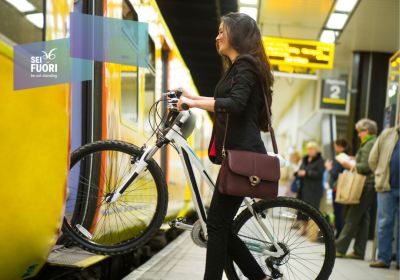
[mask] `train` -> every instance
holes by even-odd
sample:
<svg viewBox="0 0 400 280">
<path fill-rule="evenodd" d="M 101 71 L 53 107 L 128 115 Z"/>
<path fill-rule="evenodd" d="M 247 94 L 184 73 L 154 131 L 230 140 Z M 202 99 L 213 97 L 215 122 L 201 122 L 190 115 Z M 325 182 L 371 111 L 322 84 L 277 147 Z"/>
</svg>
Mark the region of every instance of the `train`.
<svg viewBox="0 0 400 280">
<path fill-rule="evenodd" d="M 4 194 L 10 198 L 2 205 L 4 213 L 11 213 L 2 217 L 2 225 L 12 225 L 10 230 L 0 233 L 2 248 L 0 266 L 1 272 L 0 279 L 28 279 L 36 276 L 49 261 L 51 253 L 63 246 L 61 227 L 64 214 L 68 214 L 66 206 L 71 205 L 71 192 L 68 187 L 70 175 L 70 154 L 79 147 L 91 142 L 105 139 L 126 141 L 140 147 L 151 137 L 154 120 L 149 111 L 154 102 L 160 98 L 163 92 L 181 86 L 193 94 L 198 92 L 188 69 L 163 18 L 155 0 L 47 0 L 43 1 L 27 0 L 24 7 L 14 6 L 11 1 L 0 1 L 0 10 L 4 15 L 0 29 L 0 72 L 3 78 L 0 84 L 0 93 L 3 100 L 0 104 L 0 127 L 3 134 L 0 143 L 5 160 L 1 164 L 2 183 Z M 15 91 L 13 89 L 13 46 L 47 40 L 70 38 L 70 12 L 87 14 L 149 23 L 149 68 L 144 68 L 105 62 L 93 61 L 93 80 Z M 167 214 L 162 229 L 168 230 L 167 222 L 176 218 L 188 216 L 194 211 L 189 188 L 180 158 L 172 147 L 168 146 L 153 157 L 164 171 L 168 185 L 169 201 Z M 218 172 L 218 168 L 209 161 L 207 151 L 212 129 L 212 120 L 204 110 L 192 109 L 196 119 L 195 129 L 188 140 L 202 163 L 215 181 Z M 196 174 L 204 202 L 209 204 L 212 192 L 201 179 L 200 174 Z M 43 16 L 43 21 L 38 20 L 38 14 Z"/>
</svg>

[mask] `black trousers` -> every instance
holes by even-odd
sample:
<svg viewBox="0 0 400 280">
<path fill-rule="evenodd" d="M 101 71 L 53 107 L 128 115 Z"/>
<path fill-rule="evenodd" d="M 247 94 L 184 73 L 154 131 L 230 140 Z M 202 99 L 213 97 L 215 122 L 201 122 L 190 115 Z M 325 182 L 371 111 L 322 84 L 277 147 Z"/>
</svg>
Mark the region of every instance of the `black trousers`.
<svg viewBox="0 0 400 280">
<path fill-rule="evenodd" d="M 265 278 L 265 274 L 242 240 L 234 233 L 231 227 L 232 222 L 244 198 L 244 197 L 226 195 L 219 192 L 218 187 L 220 174 L 218 176 L 207 219 L 207 225 L 208 239 L 207 244 L 206 267 L 204 280 L 221 280 L 225 263 L 228 254 L 239 267 L 244 275 L 250 280 L 261 280 Z"/>
</svg>

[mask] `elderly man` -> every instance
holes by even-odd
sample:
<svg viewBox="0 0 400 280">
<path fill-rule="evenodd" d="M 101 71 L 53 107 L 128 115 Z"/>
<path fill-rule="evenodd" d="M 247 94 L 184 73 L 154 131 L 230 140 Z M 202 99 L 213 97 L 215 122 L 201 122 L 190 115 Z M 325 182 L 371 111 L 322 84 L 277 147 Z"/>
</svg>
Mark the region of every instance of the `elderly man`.
<svg viewBox="0 0 400 280">
<path fill-rule="evenodd" d="M 399 133 L 400 125 L 397 127 L 389 128 L 384 130 L 378 138 L 371 151 L 368 162 L 370 167 L 374 172 L 375 176 L 375 187 L 378 194 L 378 261 L 370 264 L 370 267 L 381 268 L 390 268 L 392 249 L 392 240 L 396 214 L 399 215 L 399 157 L 400 153 L 399 144 Z M 396 260 L 397 264 L 396 268 L 399 269 L 400 258 L 399 253 L 399 228 L 398 226 L 396 250 Z"/>
</svg>

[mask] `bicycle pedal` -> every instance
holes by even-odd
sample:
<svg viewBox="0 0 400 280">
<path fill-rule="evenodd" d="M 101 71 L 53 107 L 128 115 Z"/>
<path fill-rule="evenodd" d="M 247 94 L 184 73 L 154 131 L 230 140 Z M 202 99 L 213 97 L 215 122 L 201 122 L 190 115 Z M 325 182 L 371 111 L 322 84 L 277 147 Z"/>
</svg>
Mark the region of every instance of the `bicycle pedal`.
<svg viewBox="0 0 400 280">
<path fill-rule="evenodd" d="M 179 217 L 169 222 L 168 225 L 172 228 L 177 228 L 186 230 L 191 231 L 193 227 L 192 225 L 185 224 L 186 220 L 184 217 Z"/>
</svg>

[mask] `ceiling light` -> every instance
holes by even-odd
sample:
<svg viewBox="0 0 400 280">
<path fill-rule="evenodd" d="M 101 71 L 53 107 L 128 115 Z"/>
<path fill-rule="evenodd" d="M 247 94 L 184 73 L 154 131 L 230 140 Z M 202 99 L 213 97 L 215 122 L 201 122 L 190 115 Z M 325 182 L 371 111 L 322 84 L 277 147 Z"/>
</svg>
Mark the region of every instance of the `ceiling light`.
<svg viewBox="0 0 400 280">
<path fill-rule="evenodd" d="M 240 12 L 243 13 L 247 14 L 248 15 L 254 19 L 254 20 L 258 20 L 256 19 L 257 17 L 257 10 L 256 8 L 246 7 L 240 7 Z"/>
<path fill-rule="evenodd" d="M 333 13 L 332 13 L 328 21 L 326 26 L 327 28 L 336 29 L 342 29 L 347 20 L 348 16 L 347 14 Z"/>
<path fill-rule="evenodd" d="M 256 5 L 257 4 L 257 0 L 240 0 L 240 3 L 245 4 Z"/>
<path fill-rule="evenodd" d="M 334 31 L 328 30 L 324 30 L 321 35 L 320 40 L 321 42 L 328 43 L 334 43 L 335 41 L 335 36 Z"/>
<path fill-rule="evenodd" d="M 40 28 L 43 28 L 44 19 L 43 18 L 43 13 L 36 13 L 34 14 L 30 14 L 26 15 L 27 19 L 33 23 L 35 25 Z"/>
<path fill-rule="evenodd" d="M 356 4 L 357 2 L 357 0 L 338 0 L 338 1 L 335 7 L 335 11 L 347 12 L 351 12 Z"/>
<path fill-rule="evenodd" d="M 35 8 L 32 4 L 25 0 L 5 0 L 8 2 L 16 8 L 21 12 L 26 12 L 35 10 Z"/>
</svg>

